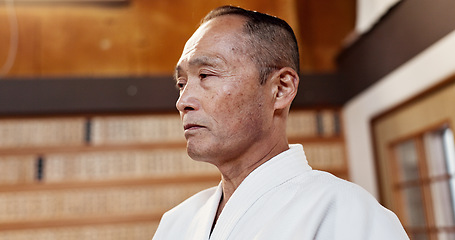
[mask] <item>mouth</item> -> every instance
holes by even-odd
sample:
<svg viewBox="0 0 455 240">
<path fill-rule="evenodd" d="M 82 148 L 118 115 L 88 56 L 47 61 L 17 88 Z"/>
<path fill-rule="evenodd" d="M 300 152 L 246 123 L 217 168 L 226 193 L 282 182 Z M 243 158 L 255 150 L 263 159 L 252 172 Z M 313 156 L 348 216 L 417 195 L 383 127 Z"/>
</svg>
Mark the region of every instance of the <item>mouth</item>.
<svg viewBox="0 0 455 240">
<path fill-rule="evenodd" d="M 185 124 L 184 127 L 185 132 L 187 130 L 194 130 L 199 129 L 205 127 L 200 125 L 194 124 Z"/>
</svg>

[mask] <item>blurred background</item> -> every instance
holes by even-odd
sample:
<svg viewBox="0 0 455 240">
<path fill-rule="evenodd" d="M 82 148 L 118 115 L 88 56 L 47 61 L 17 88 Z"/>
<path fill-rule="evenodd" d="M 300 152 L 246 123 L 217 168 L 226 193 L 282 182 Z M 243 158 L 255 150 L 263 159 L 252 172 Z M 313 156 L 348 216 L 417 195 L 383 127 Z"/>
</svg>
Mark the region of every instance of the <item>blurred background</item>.
<svg viewBox="0 0 455 240">
<path fill-rule="evenodd" d="M 290 143 L 302 143 L 313 168 L 327 171 L 358 184 L 374 195 L 379 202 L 396 213 L 412 239 L 455 239 L 455 159 L 453 135 L 455 112 L 455 2 L 448 0 L 433 1 L 417 0 L 249 0 L 245 1 L 121 0 L 0 0 L 0 239 L 16 240 L 21 239 L 151 239 L 163 213 L 198 191 L 219 184 L 220 178 L 217 169 L 210 165 L 193 161 L 187 157 L 180 119 L 174 106 L 178 95 L 172 79 L 174 68 L 186 41 L 197 28 L 201 18 L 215 7 L 230 4 L 267 13 L 283 18 L 293 27 L 299 42 L 301 62 L 301 83 L 290 113 L 287 129 Z"/>
</svg>

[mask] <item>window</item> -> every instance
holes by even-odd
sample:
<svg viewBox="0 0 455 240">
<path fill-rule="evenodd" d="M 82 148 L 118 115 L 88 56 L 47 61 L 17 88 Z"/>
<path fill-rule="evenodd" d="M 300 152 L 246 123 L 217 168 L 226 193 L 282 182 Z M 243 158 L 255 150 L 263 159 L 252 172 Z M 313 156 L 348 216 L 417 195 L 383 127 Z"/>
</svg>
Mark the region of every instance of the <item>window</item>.
<svg viewBox="0 0 455 240">
<path fill-rule="evenodd" d="M 394 143 L 391 148 L 393 155 L 391 159 L 397 174 L 393 174 L 394 190 L 394 196 L 399 200 L 400 210 L 399 214 L 411 239 L 418 240 L 444 240 L 455 239 L 455 159 L 454 140 L 452 131 L 446 126 L 433 131 L 429 131 L 414 137 Z"/>
</svg>

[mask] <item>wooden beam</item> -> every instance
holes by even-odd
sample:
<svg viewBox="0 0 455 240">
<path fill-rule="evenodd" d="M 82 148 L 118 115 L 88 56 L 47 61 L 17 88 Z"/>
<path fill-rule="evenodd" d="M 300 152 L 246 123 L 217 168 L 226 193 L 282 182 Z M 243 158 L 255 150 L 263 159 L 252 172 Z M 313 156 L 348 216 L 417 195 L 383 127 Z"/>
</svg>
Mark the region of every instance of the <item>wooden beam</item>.
<svg viewBox="0 0 455 240">
<path fill-rule="evenodd" d="M 0 116 L 29 116 L 57 114 L 106 114 L 152 112 L 163 112 L 175 111 L 175 102 L 178 97 L 178 93 L 174 86 L 174 80 L 169 76 L 157 77 L 126 77 L 104 78 L 63 78 L 59 79 L 55 78 L 51 79 L 12 79 L 0 81 Z"/>
<path fill-rule="evenodd" d="M 339 73 L 345 87 L 347 101 L 361 92 L 436 42 L 451 32 L 455 30 L 455 1 L 451 0 L 430 1 L 424 0 L 414 0 L 412 1 L 402 1 L 394 7 L 368 32 L 358 38 L 353 44 L 342 51 L 337 60 Z"/>
<path fill-rule="evenodd" d="M 133 179 L 120 179 L 96 181 L 80 181 L 54 182 L 47 182 L 45 183 L 39 182 L 20 184 L 14 184 L 0 185 L 0 193 L 9 192 L 7 193 L 16 192 L 45 191 L 55 191 L 75 189 L 103 189 L 123 187 L 155 186 L 172 185 L 176 185 L 200 183 L 214 183 L 215 186 L 221 179 L 221 176 L 216 173 L 212 174 L 188 174 L 172 175 L 143 178 Z"/>
<path fill-rule="evenodd" d="M 160 112 L 176 112 L 175 103 L 178 98 L 178 92 L 175 88 L 175 84 L 172 76 L 150 76 L 148 77 L 117 77 L 95 78 L 60 78 L 38 79 L 9 79 L 0 81 L 0 117 L 9 117 L 51 115 L 130 114 Z M 303 108 L 320 106 L 325 107 L 336 107 L 341 106 L 344 92 L 339 84 L 339 77 L 335 74 L 301 75 L 301 85 L 292 107 Z"/>
<path fill-rule="evenodd" d="M 292 107 L 295 108 L 316 108 L 337 107 L 341 107 L 344 102 L 346 89 L 344 87 L 338 74 L 306 74 L 300 76 L 300 82 L 298 92 L 296 97 L 293 102 Z"/>
<path fill-rule="evenodd" d="M 150 222 L 151 224 L 160 220 L 165 210 L 164 208 L 162 212 L 158 212 L 147 214 L 136 215 L 122 216 L 104 216 L 94 217 L 80 218 L 68 219 L 46 220 L 28 221 L 5 223 L 0 224 L 0 231 L 22 230 L 37 229 L 51 229 L 62 228 L 79 227 L 101 225 L 123 224 L 132 223 L 143 223 Z"/>
</svg>

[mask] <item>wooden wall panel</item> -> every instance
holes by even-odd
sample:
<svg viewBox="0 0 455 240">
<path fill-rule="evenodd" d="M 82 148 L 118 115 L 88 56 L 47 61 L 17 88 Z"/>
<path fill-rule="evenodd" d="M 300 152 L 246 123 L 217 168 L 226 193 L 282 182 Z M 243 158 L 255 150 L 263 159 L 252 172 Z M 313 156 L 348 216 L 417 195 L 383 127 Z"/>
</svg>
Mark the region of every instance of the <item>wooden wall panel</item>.
<svg viewBox="0 0 455 240">
<path fill-rule="evenodd" d="M 231 4 L 259 10 L 282 17 L 290 22 L 298 30 L 297 13 L 294 0 L 266 1 L 194 1 L 176 0 L 172 1 L 162 0 L 151 1 L 145 0 L 134 0 L 127 4 L 89 4 L 17 3 L 15 7 L 19 26 L 19 46 L 16 61 L 7 77 L 48 76 L 117 76 L 171 74 L 185 42 L 191 35 L 197 27 L 200 20 L 208 11 L 220 5 Z M 0 32 L 5 33 L 0 35 L 0 64 L 3 64 L 9 45 L 9 30 L 6 7 L 3 3 L 0 7 Z"/>
<path fill-rule="evenodd" d="M 0 67 L 3 66 L 3 65 L 6 60 L 8 53 L 8 49 L 10 40 L 10 36 L 11 34 L 9 28 L 9 24 L 6 12 L 6 9 L 2 6 L 0 4 L 0 14 L 1 18 L 0 23 L 0 51 Z"/>
<path fill-rule="evenodd" d="M 221 0 L 212 1 L 158 0 L 131 0 L 126 4 L 114 4 L 38 3 L 20 2 L 15 4 L 19 27 L 19 47 L 15 63 L 7 77 L 48 76 L 115 76 L 171 74 L 185 42 L 196 29 L 201 18 L 210 10 L 221 5 L 230 4 L 269 13 L 287 20 L 296 32 L 301 50 L 302 68 L 305 72 L 332 72 L 336 69 L 333 60 L 339 49 L 343 39 L 354 27 L 355 1 L 332 0 L 328 2 L 312 0 L 299 1 L 295 0 L 261 0 L 235 1 Z M 0 3 L 0 55 L 0 65 L 4 63 L 9 45 L 9 30 L 7 9 L 5 3 Z"/>
</svg>

